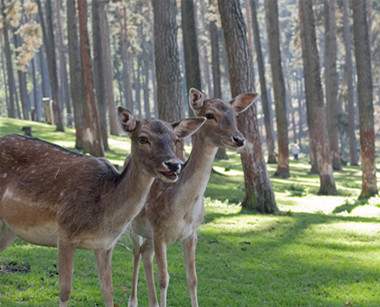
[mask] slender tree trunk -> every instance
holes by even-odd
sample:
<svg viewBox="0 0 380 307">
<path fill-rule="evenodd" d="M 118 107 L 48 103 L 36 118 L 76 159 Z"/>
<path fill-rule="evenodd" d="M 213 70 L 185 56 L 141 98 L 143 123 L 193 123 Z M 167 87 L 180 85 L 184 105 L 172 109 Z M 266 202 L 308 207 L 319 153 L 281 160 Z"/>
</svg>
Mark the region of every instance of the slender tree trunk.
<svg viewBox="0 0 380 307">
<path fill-rule="evenodd" d="M 374 114 L 372 86 L 371 60 L 369 38 L 368 25 L 366 17 L 366 1 L 354 0 L 352 3 L 354 27 L 354 39 L 355 53 L 358 81 L 358 90 L 360 134 L 361 161 L 362 167 L 362 188 L 360 198 L 368 198 L 377 194 L 378 192 L 377 188 L 376 175 L 375 152 Z"/>
<path fill-rule="evenodd" d="M 94 57 L 93 61 L 94 69 L 94 81 L 96 97 L 98 104 L 100 127 L 100 132 L 105 151 L 109 150 L 108 142 L 107 121 L 107 95 L 105 77 L 105 65 L 104 61 L 105 57 L 104 50 L 105 38 L 103 35 L 104 31 L 102 28 L 103 24 L 101 21 L 101 11 L 105 12 L 104 11 L 104 5 L 102 0 L 92 0 L 92 26 L 93 42 L 97 42 L 93 44 Z"/>
<path fill-rule="evenodd" d="M 264 3 L 267 4 L 265 8 L 267 17 L 267 28 L 271 65 L 273 86 L 274 90 L 277 130 L 278 158 L 278 165 L 275 174 L 276 177 L 287 178 L 290 176 L 289 171 L 289 151 L 288 128 L 285 85 L 283 75 L 281 62 L 280 41 L 278 18 L 278 7 L 277 0 L 272 0 Z"/>
<path fill-rule="evenodd" d="M 176 121 L 184 115 L 184 111 L 182 98 L 181 81 L 178 46 L 177 43 L 177 30 L 176 19 L 177 9 L 175 0 L 153 0 L 154 24 L 155 64 L 156 70 L 157 91 L 158 117 L 169 122 Z"/>
<path fill-rule="evenodd" d="M 96 156 L 104 156 L 104 147 L 103 145 L 99 127 L 99 118 L 98 111 L 94 89 L 92 75 L 91 58 L 89 40 L 87 29 L 87 5 L 86 0 L 77 0 L 79 25 L 80 43 L 82 74 L 82 89 L 83 111 L 83 148 L 84 152 Z"/>
<path fill-rule="evenodd" d="M 51 93 L 52 93 L 53 106 L 54 120 L 57 127 L 57 131 L 64 131 L 63 117 L 60 106 L 58 90 L 57 64 L 55 50 L 54 34 L 52 18 L 52 14 L 51 1 L 46 1 L 46 26 L 45 23 L 44 16 L 42 6 L 40 0 L 37 0 L 38 7 L 41 24 L 43 35 L 43 39 L 45 47 L 47 57 L 49 74 Z"/>
<path fill-rule="evenodd" d="M 185 62 L 186 78 L 187 91 L 191 88 L 202 89 L 201 77 L 199 59 L 199 54 L 197 40 L 197 36 L 195 24 L 195 20 L 194 5 L 193 0 L 181 0 L 182 31 L 183 33 L 183 42 Z"/>
<path fill-rule="evenodd" d="M 0 36 L 1 53 L 1 57 L 2 73 L 4 89 L 6 105 L 7 107 L 7 112 L 8 116 L 10 112 L 10 108 L 8 94 L 7 78 L 6 73 L 6 67 L 3 49 L 4 51 L 3 43 L 1 38 Z"/>
<path fill-rule="evenodd" d="M 100 15 L 102 26 L 101 28 L 103 32 L 102 35 L 104 39 L 103 41 L 104 57 L 103 61 L 104 63 L 104 68 L 106 88 L 106 97 L 108 109 L 110 130 L 111 135 L 119 135 L 116 111 L 116 107 L 114 99 L 113 86 L 113 80 L 112 65 L 110 45 L 110 35 L 108 23 L 107 14 L 105 10 L 100 11 Z"/>
<path fill-rule="evenodd" d="M 77 24 L 78 24 L 76 8 L 75 1 L 67 1 L 67 25 L 68 39 L 69 61 L 70 70 L 71 96 L 73 104 L 74 114 L 74 120 L 76 132 L 76 137 L 75 148 L 79 149 L 83 149 L 83 116 L 82 93 L 82 84 L 79 40 L 78 37 L 79 33 Z"/>
<path fill-rule="evenodd" d="M 270 102 L 268 98 L 267 88 L 265 76 L 265 71 L 264 58 L 262 52 L 261 42 L 260 37 L 260 32 L 258 20 L 255 0 L 251 0 L 251 6 L 252 24 L 254 35 L 254 41 L 256 53 L 258 67 L 259 77 L 261 92 L 261 96 L 262 106 L 264 114 L 264 121 L 266 136 L 266 141 L 268 153 L 268 163 L 277 163 L 276 159 L 274 139 L 274 134 L 272 126 L 273 118 L 272 118 Z"/>
<path fill-rule="evenodd" d="M 333 195 L 337 194 L 330 157 L 330 152 L 328 140 L 328 136 L 326 126 L 325 109 L 323 99 L 323 95 L 320 76 L 319 65 L 319 58 L 316 43 L 314 17 L 312 5 L 311 1 L 298 0 L 301 34 L 302 50 L 304 66 L 304 71 L 306 95 L 306 99 L 309 100 L 308 106 L 308 121 L 313 123 L 311 128 L 309 125 L 309 132 L 313 131 L 312 140 L 314 138 L 316 159 L 318 165 L 318 169 L 320 180 L 320 185 L 319 194 L 326 195 Z"/>
<path fill-rule="evenodd" d="M 68 127 L 72 127 L 73 123 L 73 117 L 69 91 L 68 76 L 66 64 L 65 50 L 64 46 L 62 29 L 60 7 L 60 1 L 56 0 L 56 21 L 57 25 L 58 47 L 59 56 L 60 70 L 62 93 L 63 101 L 66 107 L 67 115 L 67 123 Z"/>
<path fill-rule="evenodd" d="M 36 59 L 36 55 L 32 60 L 31 65 L 32 63 L 32 73 L 33 91 L 34 108 L 35 107 L 33 114 L 34 112 L 34 119 L 32 115 L 32 120 L 40 122 L 40 104 L 38 100 L 37 90 L 38 88 L 36 77 L 36 63 L 35 65 Z"/>
<path fill-rule="evenodd" d="M 344 32 L 345 54 L 346 75 L 347 79 L 347 90 L 348 112 L 348 135 L 349 139 L 350 161 L 350 165 L 358 165 L 357 143 L 356 139 L 355 130 L 355 112 L 354 101 L 353 78 L 353 68 L 351 50 L 351 39 L 349 19 L 349 0 L 343 0 L 344 12 Z"/>
<path fill-rule="evenodd" d="M 241 155 L 244 173 L 245 183 L 245 197 L 242 206 L 264 213 L 277 213 L 278 211 L 271 182 L 267 170 L 261 146 L 259 130 L 256 114 L 256 107 L 251 107 L 239 117 L 239 128 L 245 136 L 247 143 Z M 252 91 L 253 87 L 253 81 L 252 57 L 249 52 L 248 43 L 246 37 L 246 29 L 240 6 L 239 0 L 218 0 L 224 35 L 227 54 L 227 58 L 232 97 L 242 93 Z"/>
<path fill-rule="evenodd" d="M 2 29 L 4 40 L 4 49 L 8 81 L 9 99 L 8 117 L 12 118 L 16 118 L 15 107 L 15 95 L 16 91 L 14 75 L 13 70 L 12 58 L 11 54 L 8 27 L 6 19 L 5 10 L 4 11 L 5 5 L 4 0 L 1 0 L 2 4 L 2 8 L 1 8 L 3 20 L 3 24 Z"/>
<path fill-rule="evenodd" d="M 334 170 L 341 170 L 341 161 L 339 149 L 338 118 L 338 102 L 337 98 L 338 90 L 338 78 L 336 66 L 337 52 L 336 20 L 335 15 L 336 0 L 325 0 L 324 7 L 325 5 L 325 47 L 324 51 L 325 77 L 326 105 L 329 142 L 332 164 Z"/>
</svg>

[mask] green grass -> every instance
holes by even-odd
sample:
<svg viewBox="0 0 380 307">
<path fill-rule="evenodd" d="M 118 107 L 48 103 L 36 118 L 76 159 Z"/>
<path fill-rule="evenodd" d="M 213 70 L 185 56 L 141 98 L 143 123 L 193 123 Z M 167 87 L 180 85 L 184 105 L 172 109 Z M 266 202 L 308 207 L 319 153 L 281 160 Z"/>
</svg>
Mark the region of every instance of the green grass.
<svg viewBox="0 0 380 307">
<path fill-rule="evenodd" d="M 343 171 L 334 173 L 339 196 L 317 196 L 319 184 L 318 176 L 308 174 L 310 167 L 306 160 L 290 163 L 291 179 L 272 179 L 277 202 L 282 214 L 277 216 L 256 214 L 243 209 L 238 205 L 244 195 L 243 175 L 239 156 L 230 152 L 228 161 L 216 161 L 206 193 L 206 216 L 200 229 L 197 249 L 198 293 L 199 306 L 380 306 L 380 198 L 376 197 L 364 202 L 357 200 L 361 185 L 361 172 L 359 167 L 344 167 Z M 58 306 L 58 285 L 56 249 L 36 246 L 18 240 L 0 255 L 0 306 Z M 69 306 L 103 306 L 93 252 L 78 250 L 76 254 L 72 296 L 69 302 Z M 181 244 L 175 243 L 168 248 L 170 283 L 168 293 L 168 306 L 190 306 Z M 113 255 L 113 277 L 116 305 L 127 306 L 131 279 L 132 253 L 117 245 Z M 0 118 L 0 134 L 19 133 L 22 126 L 32 126 L 34 136 L 55 142 L 68 148 L 74 148 L 74 130 L 67 128 L 65 133 L 56 132 L 53 126 Z M 129 149 L 129 140 L 124 137 L 110 137 L 111 150 L 106 156 L 114 163 L 121 165 Z M 141 267 L 138 294 L 140 306 L 147 306 L 147 292 L 143 272 Z M 30 272 L 1 272 L 8 268 L 22 271 L 30 266 Z M 121 242 L 131 247 L 130 239 L 125 235 Z M 267 165 L 271 176 L 275 171 L 275 165 Z"/>
</svg>

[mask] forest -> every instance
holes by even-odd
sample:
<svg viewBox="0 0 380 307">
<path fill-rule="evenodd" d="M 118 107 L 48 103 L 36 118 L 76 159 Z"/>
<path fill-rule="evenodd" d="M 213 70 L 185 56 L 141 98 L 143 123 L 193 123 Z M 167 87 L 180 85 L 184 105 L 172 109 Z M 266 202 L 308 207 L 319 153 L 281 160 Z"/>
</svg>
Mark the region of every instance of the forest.
<svg viewBox="0 0 380 307">
<path fill-rule="evenodd" d="M 76 129 L 76 148 L 97 156 L 103 156 L 108 149 L 108 135 L 119 135 L 115 113 L 116 106 L 123 105 L 136 113 L 138 118 L 155 117 L 172 121 L 191 115 L 187 102 L 189 88 L 201 89 L 207 96 L 229 100 L 243 92 L 258 91 L 261 96 L 252 113 L 240 121 L 254 121 L 253 129 L 241 122 L 242 129 L 249 134 L 256 151 L 265 152 L 267 163 L 278 163 L 275 176 L 289 178 L 289 157 L 294 146 L 310 159 L 311 172 L 319 173 L 321 183 L 320 194 L 336 194 L 333 171 L 340 170 L 343 164 L 358 165 L 360 160 L 363 171 L 363 185 L 361 197 L 366 198 L 376 194 L 375 137 L 379 135 L 380 97 L 380 5 L 375 1 L 354 1 L 342 0 L 298 2 L 294 0 L 280 1 L 237 1 L 233 2 L 215 1 L 78 1 L 11 1 L 3 0 L 1 4 L 2 11 L 0 116 L 47 122 L 55 125 L 59 132 L 70 126 Z M 242 160 L 246 173 L 262 173 L 266 163 L 254 158 L 250 163 L 243 153 Z M 248 207 L 252 196 L 260 203 L 260 195 L 246 195 Z M 255 185 L 246 175 L 246 185 Z M 222 158 L 227 154 L 221 150 L 217 155 Z M 263 212 L 268 209 L 256 207 Z"/>
</svg>

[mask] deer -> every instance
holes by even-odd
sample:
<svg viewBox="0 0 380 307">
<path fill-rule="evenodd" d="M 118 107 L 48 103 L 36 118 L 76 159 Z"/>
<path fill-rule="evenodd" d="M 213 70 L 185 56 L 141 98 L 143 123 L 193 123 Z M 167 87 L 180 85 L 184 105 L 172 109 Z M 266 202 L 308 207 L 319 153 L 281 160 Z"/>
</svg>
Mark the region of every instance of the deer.
<svg viewBox="0 0 380 307">
<path fill-rule="evenodd" d="M 197 293 L 197 279 L 195 263 L 195 255 L 197 240 L 197 231 L 203 220 L 205 212 L 203 202 L 203 198 L 210 176 L 215 155 L 219 147 L 223 147 L 233 150 L 241 150 L 245 143 L 245 139 L 237 127 L 237 116 L 249 108 L 257 97 L 258 93 L 247 93 L 239 95 L 229 102 L 218 99 L 206 99 L 204 93 L 192 87 L 189 91 L 189 100 L 190 106 L 196 116 L 206 117 L 206 122 L 194 135 L 193 147 L 189 157 L 183 167 L 178 181 L 169 185 L 156 179 L 153 183 L 144 206 L 128 227 L 128 231 L 133 242 L 133 273 L 129 307 L 134 307 L 138 305 L 137 294 L 137 286 L 140 262 L 142 257 L 149 298 L 149 306 L 154 307 L 158 306 L 153 271 L 153 258 L 156 257 L 161 307 L 165 307 L 167 303 L 167 292 L 169 281 L 166 252 L 168 243 L 178 241 L 183 243 L 187 281 L 190 293 L 192 307 L 198 306 Z"/>
<path fill-rule="evenodd" d="M 129 110 L 118 106 L 118 119 L 122 129 L 129 135 L 131 142 L 130 164 L 120 174 L 108 160 L 77 153 L 38 139 L 19 135 L 7 135 L 0 138 L 0 253 L 5 250 L 17 237 L 32 244 L 51 247 L 57 247 L 59 280 L 59 307 L 66 307 L 71 294 L 75 249 L 94 250 L 103 300 L 106 307 L 113 307 L 113 291 L 111 271 L 111 261 L 113 248 L 131 220 L 136 216 L 144 204 L 154 179 L 160 180 L 168 184 L 176 182 L 181 170 L 182 162 L 174 155 L 175 143 L 195 132 L 206 121 L 203 117 L 185 119 L 172 124 L 156 119 L 148 119 L 138 120 Z"/>
</svg>

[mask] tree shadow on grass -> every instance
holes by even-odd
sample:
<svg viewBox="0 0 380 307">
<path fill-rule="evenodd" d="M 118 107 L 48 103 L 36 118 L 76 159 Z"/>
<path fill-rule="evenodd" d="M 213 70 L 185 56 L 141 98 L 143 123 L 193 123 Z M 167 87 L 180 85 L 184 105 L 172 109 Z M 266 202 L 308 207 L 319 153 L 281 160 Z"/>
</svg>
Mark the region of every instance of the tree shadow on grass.
<svg viewBox="0 0 380 307">
<path fill-rule="evenodd" d="M 352 203 L 348 201 L 347 201 L 342 205 L 336 207 L 332 212 L 334 214 L 336 214 L 344 212 L 350 213 L 357 207 L 362 206 L 368 204 L 368 200 L 364 199 L 365 200 L 358 200 L 360 199 L 356 200 Z"/>
</svg>

